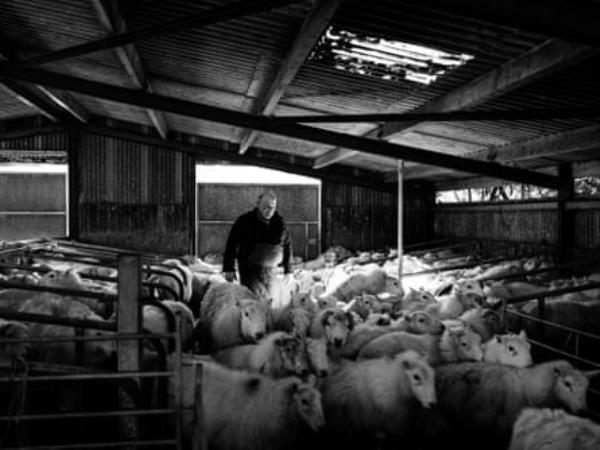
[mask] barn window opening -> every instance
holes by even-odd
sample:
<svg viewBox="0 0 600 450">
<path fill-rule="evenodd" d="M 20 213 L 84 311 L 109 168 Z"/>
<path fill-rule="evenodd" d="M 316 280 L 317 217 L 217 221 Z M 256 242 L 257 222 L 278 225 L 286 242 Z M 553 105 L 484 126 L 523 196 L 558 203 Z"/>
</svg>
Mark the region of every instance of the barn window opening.
<svg viewBox="0 0 600 450">
<path fill-rule="evenodd" d="M 352 73 L 394 81 L 405 80 L 421 84 L 429 85 L 434 82 L 441 76 L 465 64 L 475 57 L 466 53 L 454 54 L 423 46 L 376 36 L 372 36 L 339 28 L 331 25 L 324 34 L 310 56 L 309 60 L 322 62 L 332 66 L 339 70 L 343 70 Z"/>
<path fill-rule="evenodd" d="M 574 179 L 574 192 L 577 197 L 588 198 L 600 198 L 600 177 L 588 176 L 590 177 L 580 177 Z"/>
<path fill-rule="evenodd" d="M 68 235 L 68 164 L 56 163 L 21 163 L 9 162 L 0 164 L 0 241 L 8 241 L 46 237 L 60 237 Z"/>
<path fill-rule="evenodd" d="M 196 165 L 196 177 L 197 183 L 203 183 L 208 184 L 212 183 L 233 184 L 257 184 L 261 185 L 272 184 L 295 185 L 320 185 L 320 180 L 313 178 L 284 172 L 276 170 L 258 167 L 242 165 Z"/>
<path fill-rule="evenodd" d="M 483 187 L 445 190 L 440 190 L 436 192 L 436 204 L 457 203 L 496 203 L 529 200 L 537 200 L 552 199 L 556 198 L 558 194 L 557 190 L 519 183 L 508 183 L 499 185 Z"/>
</svg>

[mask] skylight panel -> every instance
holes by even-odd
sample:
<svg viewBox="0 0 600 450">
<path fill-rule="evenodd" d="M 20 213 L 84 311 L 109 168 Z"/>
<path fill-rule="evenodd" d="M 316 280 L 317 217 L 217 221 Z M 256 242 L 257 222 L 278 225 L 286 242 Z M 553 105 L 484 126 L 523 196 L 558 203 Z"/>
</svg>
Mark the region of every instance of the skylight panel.
<svg viewBox="0 0 600 450">
<path fill-rule="evenodd" d="M 361 34 L 342 29 L 331 25 L 324 34 L 309 59 L 329 64 L 337 69 L 357 74 L 395 81 L 405 80 L 417 83 L 428 85 L 434 82 L 441 76 L 465 64 L 475 57 L 467 54 L 453 54 L 427 47 L 389 39 Z"/>
</svg>

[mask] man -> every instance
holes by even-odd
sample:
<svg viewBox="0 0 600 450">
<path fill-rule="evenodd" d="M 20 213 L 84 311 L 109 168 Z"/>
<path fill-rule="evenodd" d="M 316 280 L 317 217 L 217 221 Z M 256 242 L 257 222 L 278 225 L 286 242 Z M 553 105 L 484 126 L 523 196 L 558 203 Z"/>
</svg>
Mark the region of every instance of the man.
<svg viewBox="0 0 600 450">
<path fill-rule="evenodd" d="M 282 263 L 285 275 L 291 273 L 291 246 L 290 237 L 282 217 L 276 211 L 277 198 L 274 192 L 270 190 L 260 194 L 255 208 L 239 217 L 233 225 L 227 241 L 223 264 L 223 273 L 228 282 L 235 281 L 235 262 L 237 258 L 240 282 L 265 299 L 270 299 L 271 284 L 276 275 L 276 267 Z"/>
</svg>

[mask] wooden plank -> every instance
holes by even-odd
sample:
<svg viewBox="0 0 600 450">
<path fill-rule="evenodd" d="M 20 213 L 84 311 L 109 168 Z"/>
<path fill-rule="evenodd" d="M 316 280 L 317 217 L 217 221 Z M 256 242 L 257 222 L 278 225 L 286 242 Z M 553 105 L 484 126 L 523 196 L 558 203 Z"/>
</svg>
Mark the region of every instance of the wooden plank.
<svg viewBox="0 0 600 450">
<path fill-rule="evenodd" d="M 404 231 L 403 225 L 404 217 L 404 194 L 403 183 L 404 185 L 403 177 L 404 163 L 402 160 L 398 160 L 397 170 L 398 182 L 397 215 L 398 213 L 397 222 L 397 247 L 399 264 L 398 265 L 398 274 L 399 280 L 402 280 L 403 272 L 404 237 L 403 235 Z"/>
<path fill-rule="evenodd" d="M 141 306 L 139 301 L 141 289 L 141 260 L 139 254 L 120 254 L 118 260 L 118 309 L 117 316 L 118 332 L 121 334 L 139 334 L 141 331 Z M 118 371 L 138 371 L 140 368 L 140 341 L 136 340 L 119 340 L 117 345 L 118 351 Z"/>
<path fill-rule="evenodd" d="M 81 180 L 80 161 L 82 145 L 82 141 L 81 128 L 73 126 L 68 129 L 68 173 L 67 177 L 68 181 L 68 235 L 70 239 L 79 239 L 80 235 L 80 210 Z"/>
<path fill-rule="evenodd" d="M 558 254 L 559 263 L 567 261 L 570 255 L 570 251 L 573 247 L 574 233 L 574 218 L 572 212 L 567 210 L 567 202 L 573 199 L 574 191 L 573 172 L 570 163 L 562 163 L 559 167 L 559 183 L 557 209 L 557 232 Z"/>
<path fill-rule="evenodd" d="M 488 149 L 472 152 L 464 155 L 464 157 L 481 160 L 508 161 L 519 161 L 536 158 L 552 156 L 559 154 L 592 149 L 600 147 L 600 125 L 592 125 L 560 133 L 522 141 L 508 146 L 494 146 Z M 412 166 L 405 171 L 406 179 L 412 179 L 425 178 L 442 175 L 448 173 L 447 169 L 435 167 Z"/>
<path fill-rule="evenodd" d="M 350 158 L 354 156 L 359 153 L 358 151 L 341 148 L 336 148 L 315 159 L 313 166 L 314 169 L 321 169 L 328 166 L 336 163 Z"/>
<path fill-rule="evenodd" d="M 596 50 L 590 47 L 559 40 L 549 40 L 531 51 L 527 52 L 484 74 L 464 85 L 416 109 L 413 113 L 435 113 L 453 111 L 475 106 L 513 90 L 562 68 L 596 54 Z M 376 128 L 367 133 L 365 137 L 387 138 L 391 139 L 417 125 L 418 121 L 401 122 L 390 122 Z"/>
<path fill-rule="evenodd" d="M 126 45 L 135 42 L 203 26 L 215 24 L 221 22 L 286 6 L 294 3 L 298 3 L 302 0 L 242 0 L 224 5 L 207 11 L 203 11 L 165 22 L 112 36 L 95 41 L 89 42 L 11 63 L 12 67 L 27 67 L 49 63 Z"/>
<path fill-rule="evenodd" d="M 39 70 L 29 69 L 22 70 L 5 67 L 0 67 L 0 78 L 14 78 L 18 80 L 44 84 L 48 86 L 68 90 L 132 105 L 151 108 L 240 127 L 248 127 L 267 132 L 294 138 L 331 145 L 339 145 L 366 153 L 428 164 L 437 165 L 452 169 L 520 182 L 526 182 L 537 185 L 556 188 L 558 184 L 558 177 L 506 166 L 495 163 L 484 162 L 425 150 L 316 128 L 292 124 L 281 124 L 274 122 L 272 118 L 254 115 L 196 103 L 180 99 L 147 93 L 74 77 Z"/>
<path fill-rule="evenodd" d="M 317 0 L 305 19 L 274 80 L 267 92 L 257 100 L 254 112 L 258 114 L 271 115 L 282 97 L 320 37 L 324 32 L 338 8 L 341 0 Z M 241 136 L 239 153 L 243 154 L 255 141 L 258 136 L 258 132 L 254 130 L 248 130 Z"/>
<path fill-rule="evenodd" d="M 126 46 L 115 47 L 115 50 L 120 61 L 132 81 L 138 88 L 150 93 L 154 92 L 136 48 L 134 44 L 130 44 Z M 93 6 L 96 11 L 100 22 L 107 32 L 111 35 L 123 34 L 127 32 L 127 27 L 115 0 L 91 0 Z M 167 124 L 163 114 L 161 112 L 146 108 L 146 112 L 160 136 L 165 139 L 168 132 Z"/>
</svg>

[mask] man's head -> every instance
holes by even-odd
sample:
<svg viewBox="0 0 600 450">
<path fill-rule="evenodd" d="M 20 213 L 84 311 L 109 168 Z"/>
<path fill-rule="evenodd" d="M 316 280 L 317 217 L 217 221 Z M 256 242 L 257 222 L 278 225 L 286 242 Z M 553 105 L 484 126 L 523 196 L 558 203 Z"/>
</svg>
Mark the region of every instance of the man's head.
<svg viewBox="0 0 600 450">
<path fill-rule="evenodd" d="M 257 207 L 258 211 L 262 218 L 268 220 L 272 218 L 275 212 L 276 208 L 276 194 L 271 190 L 269 190 L 264 192 L 259 195 L 257 203 Z"/>
</svg>

